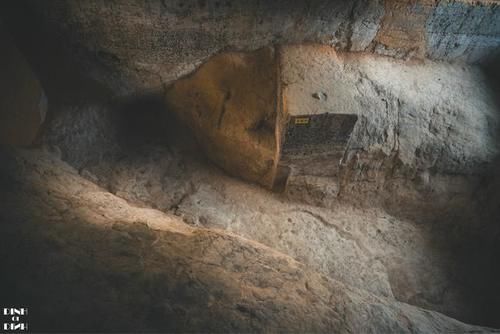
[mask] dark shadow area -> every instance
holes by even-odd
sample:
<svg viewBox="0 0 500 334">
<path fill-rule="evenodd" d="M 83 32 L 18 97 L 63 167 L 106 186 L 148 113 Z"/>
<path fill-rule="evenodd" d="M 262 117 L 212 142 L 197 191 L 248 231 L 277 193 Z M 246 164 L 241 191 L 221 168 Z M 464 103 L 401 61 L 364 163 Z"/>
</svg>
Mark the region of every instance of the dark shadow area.
<svg viewBox="0 0 500 334">
<path fill-rule="evenodd" d="M 497 54 L 492 56 L 487 59 L 480 65 L 489 83 L 491 89 L 496 100 L 498 110 L 500 113 L 500 50 L 497 50 Z"/>
<path fill-rule="evenodd" d="M 499 309 L 500 299 L 500 155 L 497 158 L 474 175 L 468 178 L 466 190 L 459 193 L 447 195 L 443 198 L 436 197 L 436 194 L 423 192 L 419 201 L 394 198 L 388 194 L 384 208 L 392 215 L 430 226 L 430 241 L 429 246 L 436 255 L 449 254 L 448 257 L 451 261 L 447 267 L 450 282 L 461 289 L 464 304 L 469 311 L 466 317 L 449 314 L 464 322 L 496 328 L 500 327 Z M 485 76 L 498 113 L 500 113 L 500 55 L 496 55 L 479 64 Z M 497 141 L 500 141 L 500 129 L 497 126 L 495 136 Z"/>
<path fill-rule="evenodd" d="M 29 323 L 29 332 L 193 332 L 216 331 L 254 331 L 251 326 L 239 325 L 230 320 L 225 308 L 206 310 L 210 295 L 205 284 L 209 286 L 213 293 L 224 295 L 224 278 L 206 280 L 203 273 L 197 272 L 202 281 L 192 275 L 201 268 L 191 266 L 191 261 L 182 260 L 183 253 L 192 250 L 191 242 L 197 242 L 187 235 L 152 230 L 143 222 L 128 223 L 117 221 L 111 226 L 100 225 L 83 213 L 65 217 L 64 202 L 49 194 L 47 189 L 20 177 L 16 170 L 18 166 L 11 160 L 13 156 L 0 149 L 0 199 L 2 203 L 0 210 L 0 224 L 3 240 L 0 244 L 0 263 L 3 269 L 0 291 L 2 306 L 22 307 L 30 310 L 27 318 L 21 318 Z M 170 240 L 159 251 L 154 242 L 163 244 L 164 240 Z M 58 214 L 50 219 L 46 214 L 55 209 Z M 34 196 L 24 197 L 20 187 Z M 40 201 L 34 199 L 42 197 L 48 200 Z M 179 243 L 180 248 L 173 245 Z"/>
<path fill-rule="evenodd" d="M 102 70 L 107 71 L 101 55 L 92 53 L 88 50 L 83 49 L 74 44 L 72 36 L 62 34 L 60 30 L 55 28 L 55 22 L 43 17 L 36 11 L 36 6 L 43 6 L 42 2 L 35 3 L 29 0 L 18 0 L 14 1 L 1 1 L 0 6 L 0 17 L 4 24 L 4 28 L 9 32 L 39 78 L 46 92 L 51 104 L 72 103 L 82 102 L 89 103 L 100 101 L 108 101 L 112 94 L 110 90 L 100 83 L 90 78 L 89 73 L 91 69 L 84 59 L 93 59 L 93 65 Z"/>
<path fill-rule="evenodd" d="M 122 99 L 113 104 L 113 111 L 116 121 L 118 142 L 122 148 L 135 149 L 142 145 L 149 144 L 162 144 L 167 145 L 169 137 L 168 133 L 177 127 L 171 123 L 177 123 L 174 116 L 168 112 L 164 103 L 161 95 L 157 94 L 147 95 Z"/>
<path fill-rule="evenodd" d="M 148 93 L 150 94 L 139 95 L 115 99 L 109 106 L 112 132 L 116 134 L 115 139 L 120 151 L 120 155 L 125 155 L 129 159 L 137 158 L 143 159 L 149 155 L 148 150 L 155 149 L 165 149 L 168 154 L 181 153 L 201 161 L 207 161 L 200 149 L 190 128 L 179 120 L 175 114 L 169 111 L 167 106 L 161 93 Z"/>
<path fill-rule="evenodd" d="M 476 302 L 476 318 L 470 322 L 484 324 L 496 328 L 500 327 L 499 309 L 500 301 L 500 155 L 491 164 L 486 172 L 482 175 L 476 190 L 471 195 L 476 215 L 473 220 L 467 220 L 460 216 L 455 222 L 452 221 L 447 225 L 453 250 L 456 255 L 457 262 L 460 266 L 456 277 L 463 283 L 465 293 L 469 299 Z M 496 104 L 498 113 L 500 114 L 500 54 L 498 53 L 485 61 L 481 66 Z M 496 128 L 496 139 L 500 142 L 500 128 Z"/>
</svg>

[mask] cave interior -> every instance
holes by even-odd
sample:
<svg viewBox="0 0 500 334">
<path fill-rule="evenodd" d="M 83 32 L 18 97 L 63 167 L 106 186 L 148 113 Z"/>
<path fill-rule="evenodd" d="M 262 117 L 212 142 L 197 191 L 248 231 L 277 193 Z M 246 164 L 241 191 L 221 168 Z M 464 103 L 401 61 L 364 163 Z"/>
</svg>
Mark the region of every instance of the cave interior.
<svg viewBox="0 0 500 334">
<path fill-rule="evenodd" d="M 500 2 L 496 0 L 358 0 L 354 1 L 134 0 L 7 0 L 0 3 L 0 141 L 0 243 L 2 331 L 9 332 L 167 332 L 430 333 L 499 332 L 500 326 Z"/>
</svg>

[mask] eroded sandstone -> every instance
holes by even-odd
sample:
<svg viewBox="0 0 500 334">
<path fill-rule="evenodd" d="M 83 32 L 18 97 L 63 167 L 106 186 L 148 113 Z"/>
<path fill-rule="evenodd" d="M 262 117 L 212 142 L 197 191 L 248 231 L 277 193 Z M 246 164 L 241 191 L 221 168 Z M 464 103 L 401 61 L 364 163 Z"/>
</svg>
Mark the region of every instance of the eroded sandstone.
<svg viewBox="0 0 500 334">
<path fill-rule="evenodd" d="M 50 46 L 62 47 L 66 54 L 77 59 L 84 68 L 84 73 L 118 93 L 125 95 L 139 91 L 157 89 L 191 72 L 210 57 L 222 51 L 249 51 L 276 44 L 312 42 L 333 46 L 339 51 L 372 52 L 402 58 L 424 58 L 479 62 L 497 52 L 500 44 L 498 19 L 500 11 L 497 1 L 409 1 L 377 0 L 337 1 L 324 0 L 304 1 L 248 1 L 244 0 L 170 1 L 148 1 L 143 3 L 116 1 L 93 1 L 82 3 L 76 0 L 59 0 L 42 3 L 35 1 L 18 1 L 16 7 L 6 1 L 9 22 L 20 29 L 29 21 L 38 23 L 37 40 L 56 35 L 60 42 Z M 50 52 L 42 43 L 35 49 L 39 56 L 49 58 Z"/>
<path fill-rule="evenodd" d="M 2 269 L 1 301 L 30 308 L 30 328 L 42 331 L 236 332 L 241 331 L 328 332 L 496 332 L 483 326 L 499 327 L 500 270 L 496 261 L 500 252 L 498 146 L 498 68 L 495 63 L 499 45 L 498 1 L 239 1 L 50 1 L 15 0 L 0 3 L 2 19 L 20 52 L 7 45 L 3 64 L 11 78 L 0 95 L 1 115 L 17 122 L 10 134 L 30 145 L 37 132 L 37 147 L 27 150 L 0 149 L 0 230 L 4 238 L 0 246 Z M 44 108 L 32 108 L 44 90 L 50 98 L 48 118 L 38 132 Z"/>
<path fill-rule="evenodd" d="M 352 288 L 311 271 L 298 262 L 265 246 L 228 233 L 188 227 L 176 218 L 154 210 L 137 208 L 78 176 L 75 170 L 52 156 L 42 152 L 16 151 L 2 154 L 2 234 L 9 237 L 1 244 L 2 264 L 13 269 L 3 275 L 6 282 L 17 280 L 5 297 L 8 302 L 20 302 L 37 311 L 31 318 L 32 326 L 38 330 L 121 331 L 254 331 L 271 330 L 293 332 L 422 332 L 478 331 L 489 332 L 487 328 L 469 326 L 439 314 L 372 295 L 362 290 Z M 8 250 L 16 246 L 16 257 Z M 68 293 L 63 295 L 56 292 L 62 289 Z"/>
</svg>

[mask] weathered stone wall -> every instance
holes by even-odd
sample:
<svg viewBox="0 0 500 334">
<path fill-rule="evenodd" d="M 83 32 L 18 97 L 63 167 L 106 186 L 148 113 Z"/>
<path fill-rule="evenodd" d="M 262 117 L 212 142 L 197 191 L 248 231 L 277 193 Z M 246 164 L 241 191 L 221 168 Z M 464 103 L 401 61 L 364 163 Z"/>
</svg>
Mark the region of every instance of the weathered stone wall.
<svg viewBox="0 0 500 334">
<path fill-rule="evenodd" d="M 375 52 L 400 58 L 415 57 L 476 62 L 497 51 L 500 44 L 499 7 L 495 1 L 452 1 L 368 0 L 346 1 L 317 0 L 311 1 L 281 1 L 211 0 L 167 1 L 151 0 L 143 2 L 108 0 L 77 1 L 73 0 L 59 0 L 47 2 L 25 0 L 13 2 L 15 6 L 25 5 L 13 16 L 8 7 L 4 12 L 14 30 L 35 22 L 40 25 L 31 34 L 41 33 L 40 39 L 59 38 L 60 42 L 73 57 L 77 57 L 84 66 L 86 73 L 121 94 L 157 88 L 190 72 L 211 56 L 223 50 L 248 51 L 275 44 L 313 42 L 333 46 L 338 50 Z"/>
<path fill-rule="evenodd" d="M 456 1 L 452 2 L 440 1 L 434 10 L 430 14 L 425 24 L 427 56 L 433 59 L 452 60 L 460 60 L 468 62 L 477 62 L 492 56 L 499 54 L 500 36 L 500 5 L 498 1 L 484 1 L 480 2 L 470 1 Z"/>
<path fill-rule="evenodd" d="M 281 76 L 283 89 L 284 113 L 290 115 L 313 115 L 325 113 L 353 114 L 359 117 L 344 155 L 342 155 L 345 174 L 339 178 L 345 191 L 359 194 L 360 190 L 377 191 L 387 184 L 388 180 L 411 180 L 428 189 L 439 192 L 467 191 L 460 182 L 441 179 L 443 175 L 468 177 L 482 175 L 499 152 L 498 141 L 499 116 L 493 93 L 489 88 L 486 79 L 478 67 L 447 64 L 427 61 L 409 63 L 385 57 L 363 54 L 336 53 L 333 48 L 319 45 L 285 46 L 282 51 Z M 329 165 L 325 165 L 325 175 L 331 174 Z M 324 96 L 320 100 L 314 96 Z"/>
<path fill-rule="evenodd" d="M 269 187 L 274 185 L 276 177 L 281 178 L 279 165 L 291 167 L 295 174 L 335 177 L 339 187 L 356 191 L 366 186 L 374 191 L 388 180 L 401 179 L 414 181 L 426 187 L 442 186 L 434 180 L 446 175 L 470 177 L 483 174 L 498 153 L 497 130 L 499 118 L 492 92 L 478 67 L 447 64 L 429 61 L 409 62 L 371 54 L 337 53 L 333 47 L 308 44 L 283 46 L 276 49 L 267 48 L 251 53 L 223 53 L 212 58 L 193 74 L 176 82 L 166 90 L 167 105 L 189 126 L 209 158 L 230 173 Z M 314 119 L 307 119 L 311 124 L 301 126 L 290 123 L 300 116 L 325 117 L 326 113 L 338 116 L 327 130 L 325 120 L 310 133 L 318 137 L 314 145 L 293 142 L 299 140 L 301 128 L 305 136 Z M 341 117 L 354 117 L 348 129 L 339 128 Z M 341 132 L 345 138 L 335 141 Z M 353 134 L 349 136 L 356 119 Z"/>
<path fill-rule="evenodd" d="M 318 0 L 312 1 L 153 1 L 88 1 L 60 0 L 47 3 L 27 0 L 2 4 L 6 22 L 12 31 L 19 31 L 28 20 L 38 28 L 26 33 L 61 45 L 84 73 L 118 94 L 143 93 L 150 90 L 168 89 L 171 108 L 193 128 L 209 157 L 227 170 L 251 180 L 270 185 L 272 179 L 270 169 L 278 169 L 284 120 L 274 109 L 275 103 L 268 94 L 265 108 L 249 99 L 240 101 L 229 114 L 240 115 L 240 124 L 233 126 L 224 116 L 221 124 L 229 134 L 223 136 L 219 126 L 218 116 L 227 91 L 225 80 L 248 92 L 263 87 L 270 93 L 270 81 L 257 75 L 224 69 L 220 76 L 214 68 L 206 73 L 214 78 L 188 84 L 183 78 L 176 88 L 185 85 L 177 100 L 168 85 L 192 72 L 210 57 L 222 51 L 248 51 L 271 45 L 310 42 L 319 43 L 311 58 L 300 56 L 291 62 L 304 65 L 300 71 L 306 79 L 299 78 L 308 89 L 289 91 L 286 83 L 278 82 L 275 94 L 290 114 L 333 112 L 361 114 L 347 157 L 357 156 L 357 165 L 366 159 L 369 166 L 376 150 L 376 160 L 386 161 L 383 176 L 391 172 L 395 163 L 411 167 L 405 178 L 420 178 L 420 170 L 425 183 L 430 178 L 428 171 L 450 173 L 468 173 L 483 164 L 485 154 L 492 146 L 480 142 L 487 137 L 474 136 L 470 139 L 454 132 L 468 133 L 491 132 L 482 114 L 476 118 L 473 111 L 463 113 L 456 110 L 491 110 L 491 106 L 482 97 L 482 88 L 467 84 L 456 84 L 453 80 L 468 81 L 470 70 L 466 69 L 463 76 L 446 70 L 446 66 L 427 62 L 422 65 L 395 63 L 383 58 L 369 58 L 369 53 L 378 53 L 397 58 L 421 60 L 425 58 L 476 62 L 495 54 L 499 46 L 499 7 L 496 1 L 392 1 L 360 0 L 351 2 Z M 443 70 L 444 77 L 455 78 L 448 83 L 464 94 L 455 94 L 457 103 L 438 100 L 435 89 L 446 89 L 442 83 L 435 83 Z M 188 96 L 192 84 L 203 93 L 204 115 L 212 115 L 204 120 L 196 119 L 192 111 L 196 108 Z M 39 50 L 26 48 L 36 56 L 49 59 L 51 50 L 40 43 Z M 364 171 L 354 178 L 373 179 L 377 173 L 369 167 L 353 167 Z M 411 112 L 400 113 L 409 105 L 416 105 L 419 111 L 415 121 L 404 117 Z M 266 130 L 258 135 L 252 129 L 264 114 Z M 446 122 L 471 126 L 467 129 L 457 125 L 457 131 L 441 129 Z M 273 117 L 278 117 L 277 136 L 272 144 Z M 357 56 L 336 56 L 339 50 L 360 52 Z M 386 70 L 393 81 L 406 86 L 402 89 L 388 81 L 378 82 L 387 76 Z M 253 79 L 245 85 L 235 79 L 239 75 Z M 477 90 L 480 98 L 471 97 L 467 102 L 462 98 Z M 271 73 L 280 72 L 279 65 L 265 69 Z M 417 75 L 416 88 L 409 84 L 412 75 Z M 320 61 L 316 55 L 320 49 L 326 54 Z M 359 153 L 366 149 L 371 152 L 369 157 Z M 426 85 L 434 89 L 423 89 L 418 85 Z M 429 75 L 431 68 L 440 74 Z M 228 95 L 230 105 L 236 100 Z M 399 80 L 399 70 L 405 79 Z M 407 141 L 401 140 L 408 132 Z M 432 130 L 420 133 L 426 127 Z M 289 96 L 282 100 L 281 93 Z M 459 119 L 466 114 L 464 123 Z M 398 160 L 389 162 L 385 157 Z"/>
<path fill-rule="evenodd" d="M 191 159 L 177 159 L 178 151 L 164 142 L 134 147 L 136 137 L 149 137 L 135 126 L 119 126 L 126 114 L 147 115 L 147 102 L 140 98 L 111 117 L 110 105 L 75 100 L 55 115 L 46 131 L 46 141 L 59 158 L 39 150 L 0 152 L 0 226 L 6 242 L 0 244 L 2 268 L 13 268 L 4 277 L 3 293 L 11 305 L 26 303 L 34 312 L 33 326 L 39 330 L 166 331 L 406 332 L 439 332 L 486 331 L 395 300 L 403 301 L 456 316 L 478 312 L 481 316 L 459 319 L 487 319 L 489 324 L 499 324 L 493 306 L 498 304 L 498 275 L 494 255 L 498 249 L 498 173 L 484 179 L 491 185 L 479 193 L 468 187 L 493 164 L 498 151 L 499 114 L 481 72 L 474 66 L 429 61 L 422 58 L 475 61 L 489 55 L 498 47 L 497 8 L 494 2 L 352 1 L 275 2 L 269 1 L 126 2 L 106 1 L 27 2 L 49 36 L 55 36 L 88 75 L 122 95 L 160 88 L 171 111 L 187 124 L 209 158 L 228 172 L 269 187 L 285 150 L 280 149 L 288 118 L 303 114 L 341 113 L 358 116 L 354 132 L 336 158 L 302 159 L 303 175 L 293 175 L 287 193 L 296 190 L 300 199 L 324 205 L 329 194 L 339 206 L 324 209 L 296 203 L 212 172 L 216 169 Z M 425 224 L 408 224 L 383 211 L 370 214 L 371 202 L 358 199 L 413 196 L 409 189 L 423 192 L 412 200 L 426 210 L 412 210 Z M 456 303 L 464 286 L 474 297 L 475 304 Z M 428 203 L 440 198 L 446 210 L 429 215 Z M 332 167 L 326 178 L 307 178 L 313 164 L 316 172 Z M 306 41 L 320 43 L 258 49 L 267 45 Z M 64 72 L 55 56 L 45 73 Z M 260 242 L 294 256 L 306 266 L 257 243 Z M 454 235 L 452 248 L 436 241 L 444 235 Z M 472 201 L 452 202 L 463 194 L 480 195 Z M 349 209 L 343 208 L 338 194 L 349 197 Z M 185 222 L 209 228 L 189 227 L 172 215 L 182 216 Z M 461 276 L 459 284 L 448 282 L 450 276 Z M 461 266 L 448 262 L 448 251 Z M 372 53 L 419 61 L 397 60 Z M 409 182 L 410 188 L 399 187 L 399 182 Z M 76 170 L 61 162 L 59 157 L 71 163 Z M 183 141 L 177 131 L 169 135 Z M 350 204 L 366 206 L 355 211 Z M 465 17 L 457 27 L 451 23 Z M 232 233 L 210 230 L 225 228 Z M 451 39 L 461 35 L 458 45 Z M 166 212 L 140 207 L 149 206 Z"/>
</svg>

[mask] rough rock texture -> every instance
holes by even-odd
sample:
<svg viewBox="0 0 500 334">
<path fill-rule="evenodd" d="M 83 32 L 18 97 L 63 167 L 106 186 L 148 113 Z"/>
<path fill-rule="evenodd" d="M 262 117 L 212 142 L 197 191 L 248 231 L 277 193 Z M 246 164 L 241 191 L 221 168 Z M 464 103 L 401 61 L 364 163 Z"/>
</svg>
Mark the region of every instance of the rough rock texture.
<svg viewBox="0 0 500 334">
<path fill-rule="evenodd" d="M 208 157 L 231 174 L 271 187 L 274 180 L 274 163 L 276 148 L 275 136 L 276 116 L 276 63 L 273 48 L 266 48 L 250 53 L 224 53 L 213 57 L 189 77 L 178 80 L 165 91 L 167 108 L 189 126 Z"/>
<path fill-rule="evenodd" d="M 315 188 L 308 176 L 300 183 L 294 178 L 295 189 L 283 194 L 270 193 L 261 188 L 224 175 L 221 171 L 200 159 L 200 153 L 189 143 L 192 139 L 189 133 L 170 120 L 171 127 L 159 134 L 168 136 L 166 143 L 121 143 L 120 137 L 113 137 L 115 122 L 105 122 L 109 109 L 88 107 L 70 110 L 74 117 L 62 112 L 47 132 L 49 143 L 67 161 L 78 168 L 80 175 L 135 205 L 142 207 L 150 207 L 179 216 L 191 225 L 225 230 L 266 245 L 291 256 L 314 270 L 334 279 L 383 297 L 390 298 L 447 314 L 462 321 L 498 327 L 496 312 L 497 294 L 491 291 L 500 291 L 496 261 L 500 233 L 497 222 L 498 212 L 496 174 L 483 176 L 483 182 L 465 183 L 451 177 L 441 180 L 441 189 L 419 193 L 418 184 L 411 182 L 408 187 L 376 188 L 369 182 L 353 182 L 352 191 L 334 199 L 331 195 L 338 185 L 334 178 L 319 178 Z M 399 210 L 384 210 L 380 202 L 385 197 L 391 197 Z M 85 129 L 95 129 L 86 138 L 79 134 Z M 87 142 L 99 142 L 92 150 Z M 299 199 L 303 203 L 290 201 L 290 197 Z M 84 162 L 76 152 L 87 158 Z"/>
<path fill-rule="evenodd" d="M 32 144 L 38 133 L 38 131 L 45 118 L 47 110 L 47 99 L 43 90 L 36 76 L 22 54 L 19 51 L 10 37 L 4 31 L 0 20 L 0 41 L 2 48 L 0 56 L 0 144 L 26 146 Z"/>
<path fill-rule="evenodd" d="M 169 1 L 152 0 L 143 2 L 95 0 L 91 1 L 61 0 L 47 2 L 17 1 L 4 3 L 6 16 L 14 30 L 23 30 L 23 24 L 38 22 L 39 39 L 46 39 L 50 36 L 58 36 L 62 47 L 72 56 L 86 63 L 85 73 L 121 94 L 157 88 L 192 71 L 209 57 L 223 50 L 253 50 L 274 44 L 313 42 L 334 46 L 342 51 L 368 51 L 399 57 L 430 57 L 435 59 L 479 61 L 497 51 L 500 45 L 499 8 L 495 1 L 471 1 L 385 0 L 332 1 L 328 0 L 300 1 L 193 0 L 187 1 Z M 42 44 L 32 53 L 36 55 L 45 54 L 48 60 L 51 51 Z"/>
<path fill-rule="evenodd" d="M 363 49 L 371 40 L 376 33 L 379 21 L 384 12 L 380 1 L 359 1 L 353 2 L 316 0 L 312 2 L 292 1 L 258 1 L 228 0 L 222 1 L 208 0 L 135 2 L 131 1 L 92 1 L 83 3 L 71 0 L 62 0 L 45 4 L 35 1 L 29 1 L 18 11 L 21 21 L 24 13 L 31 13 L 35 21 L 41 19 L 44 33 L 58 36 L 65 41 L 69 53 L 87 63 L 87 74 L 111 87 L 118 93 L 127 93 L 147 89 L 155 89 L 190 72 L 211 56 L 223 50 L 253 50 L 277 43 L 298 42 L 312 40 L 333 44 L 337 41 L 351 40 L 352 30 L 356 31 L 353 43 L 357 49 Z"/>
<path fill-rule="evenodd" d="M 487 81 L 476 66 L 428 61 L 423 57 L 474 62 L 494 54 L 498 47 L 498 7 L 494 1 L 186 1 L 42 1 L 1 2 L 4 19 L 40 76 L 53 102 L 42 141 L 49 152 L 18 151 L 0 155 L 0 228 L 5 238 L 0 246 L 2 268 L 8 268 L 0 292 L 12 304 L 26 304 L 33 312 L 33 325 L 41 330 L 168 331 L 426 332 L 490 331 L 462 324 L 434 312 L 441 312 L 465 322 L 498 327 L 500 230 L 499 225 L 498 112 Z M 305 114 L 323 117 L 328 112 L 331 117 L 356 116 L 353 134 L 338 148 L 339 157 L 314 163 L 329 170 L 321 176 L 304 164 L 299 172 L 279 159 L 288 121 Z M 269 167 L 279 170 L 280 183 L 290 173 L 284 194 L 277 194 L 226 176 L 203 159 L 190 138 L 194 137 L 208 156 L 228 171 L 270 186 Z M 169 115 L 172 111 L 192 128 L 190 133 Z M 81 80 L 78 70 L 95 81 Z M 287 45 L 306 41 L 320 44 Z"/>
<path fill-rule="evenodd" d="M 457 1 L 453 2 L 439 1 L 437 6 L 428 17 L 426 24 L 426 35 L 427 53 L 430 58 L 446 60 L 461 60 L 469 62 L 475 62 L 499 54 L 500 32 L 500 7 L 498 1 L 486 1 L 481 4 L 473 1 Z"/>
<path fill-rule="evenodd" d="M 327 54 L 324 65 L 324 83 L 328 88 L 337 74 L 350 90 L 333 101 L 356 108 L 364 122 L 352 138 L 366 141 L 366 152 L 357 150 L 362 160 L 349 160 L 354 169 L 344 169 L 347 186 L 341 196 L 337 198 L 338 180 L 333 178 L 294 177 L 295 193 L 289 190 L 284 197 L 221 175 L 219 171 L 177 149 L 177 145 L 189 142 L 190 136 L 172 120 L 165 120 L 171 127 L 156 134 L 169 136 L 166 143 L 138 145 L 147 132 L 136 128 L 141 124 L 140 114 L 147 119 L 144 130 L 159 122 L 146 106 L 153 103 L 141 100 L 131 103 L 126 109 L 110 110 L 106 107 L 89 105 L 70 107 L 57 113 L 46 132 L 47 143 L 66 160 L 78 168 L 80 175 L 135 205 L 154 208 L 180 216 L 189 224 L 226 230 L 259 242 L 292 256 L 310 268 L 331 278 L 380 296 L 435 310 L 468 322 L 498 326 L 496 310 L 499 275 L 495 261 L 498 250 L 498 210 L 495 183 L 486 189 L 485 184 L 498 179 L 485 174 L 493 161 L 496 123 L 489 95 L 482 77 L 475 67 L 465 67 L 429 62 L 424 65 L 398 62 L 385 58 L 369 56 L 357 57 L 340 55 L 336 58 Z M 406 170 L 391 153 L 395 138 L 385 138 L 383 128 L 396 134 L 397 114 L 419 114 L 423 122 L 409 118 L 409 122 L 417 132 L 416 136 L 399 135 L 408 143 L 401 146 L 411 158 L 413 143 L 440 138 L 433 143 L 447 149 L 452 143 L 438 131 L 425 135 L 431 128 L 444 129 L 470 125 L 461 129 L 470 133 L 470 142 L 460 141 L 461 132 L 453 133 L 469 165 L 436 159 L 442 175 L 428 171 L 430 183 L 422 183 L 410 173 L 392 172 Z M 429 106 L 441 103 L 457 110 L 457 115 L 425 122 Z M 309 75 L 314 78 L 318 61 L 317 46 L 295 48 L 296 56 L 312 60 Z M 302 86 L 305 95 L 315 103 L 333 103 L 328 99 L 319 100 L 311 95 L 318 91 Z M 386 211 L 381 206 L 387 198 L 397 205 Z M 410 159 L 405 162 L 411 171 L 421 168 Z M 118 119 L 127 115 L 131 117 L 122 128 Z M 157 115 L 165 115 L 164 107 L 157 105 Z M 437 87 L 442 87 L 441 95 L 431 94 Z M 290 82 L 290 90 L 304 82 Z M 294 198 L 314 205 L 293 202 L 288 198 Z M 403 109 L 396 102 L 398 98 L 406 102 Z M 381 99 L 393 100 L 395 104 L 387 104 Z M 459 175 L 450 168 L 462 168 Z M 372 104 L 373 111 L 363 107 Z M 454 151 L 445 150 L 453 157 Z"/>
<path fill-rule="evenodd" d="M 316 181 L 303 175 L 318 177 L 334 176 L 336 184 L 330 197 L 334 198 L 341 192 L 359 191 L 361 182 L 367 190 L 376 191 L 378 187 L 386 186 L 386 180 L 399 177 L 405 181 L 416 181 L 424 191 L 448 192 L 438 179 L 450 175 L 468 177 L 484 173 L 498 153 L 498 135 L 499 117 L 493 94 L 478 67 L 427 61 L 409 62 L 369 54 L 337 53 L 333 47 L 310 44 L 304 45 L 280 46 L 275 52 L 270 47 L 251 53 L 223 53 L 212 58 L 189 77 L 180 80 L 168 87 L 165 93 L 168 108 L 190 127 L 207 156 L 218 165 L 230 173 L 272 188 L 279 176 L 278 166 L 290 168 L 292 177 L 288 183 L 289 189 L 302 188 L 305 181 L 315 187 Z M 290 152 L 294 139 L 288 135 L 292 129 L 296 138 L 316 123 L 313 119 L 305 125 L 293 127 L 297 116 L 329 117 L 339 114 L 337 119 L 317 121 L 323 125 L 316 138 L 331 149 L 321 149 L 319 142 L 291 157 Z M 341 136 L 336 145 L 334 136 Z M 333 124 L 325 129 L 327 121 Z M 330 134 L 332 138 L 321 138 Z"/>
<path fill-rule="evenodd" d="M 421 58 L 425 56 L 426 48 L 426 34 L 425 30 L 427 18 L 436 5 L 436 1 L 431 0 L 409 1 L 387 0 L 384 2 L 386 15 L 383 18 L 376 36 L 373 42 L 372 46 L 377 53 L 400 58 L 418 57 Z M 445 1 L 442 6 L 446 6 Z"/>
<path fill-rule="evenodd" d="M 410 188 L 418 187 L 420 191 L 441 195 L 448 192 L 469 192 L 467 183 L 490 168 L 499 151 L 498 142 L 499 115 L 494 95 L 479 67 L 448 64 L 427 61 L 410 63 L 379 56 L 337 53 L 330 47 L 309 45 L 285 46 L 281 52 L 281 72 L 283 108 L 284 115 L 312 115 L 326 113 L 354 114 L 359 117 L 341 161 L 337 161 L 337 168 L 341 168 L 338 179 L 340 191 L 350 193 L 358 197 L 360 191 L 367 191 L 369 197 L 380 188 L 401 186 L 401 181 L 414 183 Z M 326 98 L 316 99 L 314 93 L 322 93 Z"/>
<path fill-rule="evenodd" d="M 439 314 L 369 294 L 313 272 L 294 260 L 262 245 L 228 233 L 189 227 L 176 218 L 154 210 L 137 208 L 78 176 L 75 170 L 47 153 L 32 151 L 2 153 L 0 228 L 5 238 L 0 247 L 2 267 L 11 269 L 3 273 L 2 300 L 30 307 L 30 329 L 38 331 L 219 331 L 354 332 L 391 332 L 426 333 L 457 332 L 488 332 L 493 330 L 467 325 Z"/>
</svg>

